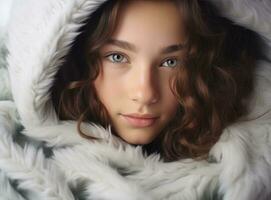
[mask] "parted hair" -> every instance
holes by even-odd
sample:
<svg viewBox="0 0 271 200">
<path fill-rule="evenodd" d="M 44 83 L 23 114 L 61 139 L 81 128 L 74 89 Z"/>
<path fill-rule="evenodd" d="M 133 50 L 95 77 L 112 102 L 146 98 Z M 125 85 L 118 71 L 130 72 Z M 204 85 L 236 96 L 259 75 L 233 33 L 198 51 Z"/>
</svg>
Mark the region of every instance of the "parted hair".
<svg viewBox="0 0 271 200">
<path fill-rule="evenodd" d="M 188 40 L 186 47 L 186 55 L 175 77 L 172 90 L 179 103 L 179 108 L 173 120 L 163 129 L 158 137 L 150 144 L 143 146 L 144 150 L 148 153 L 158 152 L 167 161 L 172 161 L 184 158 L 205 158 L 213 145 L 217 142 L 225 127 L 237 121 L 247 113 L 247 100 L 253 91 L 254 81 L 254 72 L 257 59 L 263 56 L 261 38 L 254 32 L 238 25 L 220 15 L 219 10 L 206 0 L 172 0 L 176 5 L 182 14 L 187 32 Z M 101 66 L 99 50 L 110 38 L 116 28 L 119 16 L 119 11 L 127 1 L 120 0 L 106 2 L 90 15 L 80 30 L 80 34 L 76 37 L 72 46 L 57 74 L 52 89 L 52 99 L 56 112 L 61 120 L 76 120 L 79 135 L 88 139 L 98 139 L 86 135 L 81 130 L 80 126 L 82 122 L 96 123 L 106 127 L 110 124 L 110 119 L 106 109 L 97 97 L 93 82 L 98 75 Z"/>
</svg>

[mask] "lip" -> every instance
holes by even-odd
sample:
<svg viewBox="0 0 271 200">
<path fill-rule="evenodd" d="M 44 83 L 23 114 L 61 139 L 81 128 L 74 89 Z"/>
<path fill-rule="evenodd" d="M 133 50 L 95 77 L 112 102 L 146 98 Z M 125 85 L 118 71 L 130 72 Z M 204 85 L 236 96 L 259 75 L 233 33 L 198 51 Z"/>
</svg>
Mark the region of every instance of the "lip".
<svg viewBox="0 0 271 200">
<path fill-rule="evenodd" d="M 124 120 L 130 125 L 141 128 L 146 127 L 152 126 L 159 117 L 149 114 L 140 114 L 134 113 L 132 114 L 123 114 L 121 115 Z"/>
</svg>

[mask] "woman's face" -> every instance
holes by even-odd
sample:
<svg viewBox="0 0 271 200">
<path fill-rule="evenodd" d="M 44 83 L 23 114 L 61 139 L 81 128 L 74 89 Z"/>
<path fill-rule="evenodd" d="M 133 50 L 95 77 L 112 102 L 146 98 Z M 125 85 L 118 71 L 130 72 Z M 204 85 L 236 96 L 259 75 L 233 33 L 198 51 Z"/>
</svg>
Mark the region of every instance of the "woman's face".
<svg viewBox="0 0 271 200">
<path fill-rule="evenodd" d="M 120 21 L 117 28 L 110 41 L 101 48 L 100 53 L 102 57 L 102 67 L 100 73 L 94 83 L 99 98 L 109 113 L 113 128 L 122 139 L 131 144 L 147 144 L 151 142 L 158 136 L 161 131 L 174 117 L 179 103 L 170 88 L 171 80 L 176 73 L 184 54 L 183 44 L 185 43 L 185 36 L 182 18 L 174 3 L 167 1 L 131 1 L 121 9 Z"/>
</svg>

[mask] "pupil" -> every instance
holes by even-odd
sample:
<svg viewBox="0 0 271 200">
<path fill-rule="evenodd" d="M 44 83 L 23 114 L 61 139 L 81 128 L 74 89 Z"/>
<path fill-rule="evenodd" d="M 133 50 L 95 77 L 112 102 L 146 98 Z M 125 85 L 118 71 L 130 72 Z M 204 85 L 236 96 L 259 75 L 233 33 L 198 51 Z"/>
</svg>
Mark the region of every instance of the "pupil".
<svg viewBox="0 0 271 200">
<path fill-rule="evenodd" d="M 169 65 L 173 65 L 174 63 L 174 61 L 173 60 L 169 60 Z"/>
<path fill-rule="evenodd" d="M 122 59 L 121 58 L 121 56 L 119 55 L 115 55 L 115 59 L 118 60 Z"/>
</svg>

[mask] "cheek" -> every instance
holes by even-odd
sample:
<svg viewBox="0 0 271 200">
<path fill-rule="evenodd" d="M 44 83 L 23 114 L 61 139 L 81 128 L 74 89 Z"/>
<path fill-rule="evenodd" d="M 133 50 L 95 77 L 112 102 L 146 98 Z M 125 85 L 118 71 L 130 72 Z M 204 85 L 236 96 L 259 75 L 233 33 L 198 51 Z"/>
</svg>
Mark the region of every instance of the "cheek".
<svg viewBox="0 0 271 200">
<path fill-rule="evenodd" d="M 179 105 L 179 104 L 176 97 L 174 96 L 172 92 L 171 92 L 166 96 L 167 98 L 165 99 L 165 103 L 166 107 L 165 105 L 168 114 L 170 115 L 174 115 L 176 112 Z"/>
<path fill-rule="evenodd" d="M 108 73 L 102 73 L 101 75 L 100 73 L 94 82 L 94 86 L 99 99 L 109 111 L 112 109 L 112 105 L 117 105 L 117 104 L 122 92 L 122 88 L 123 84 L 111 74 L 110 77 Z"/>
<path fill-rule="evenodd" d="M 180 105 L 179 106 L 179 102 L 177 98 L 174 94 L 170 88 L 170 85 L 169 84 L 163 88 L 163 94 L 162 96 L 164 107 L 165 112 L 169 115 L 173 115 L 174 116 L 175 112 L 176 114 L 177 109 Z"/>
</svg>

